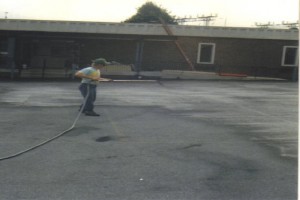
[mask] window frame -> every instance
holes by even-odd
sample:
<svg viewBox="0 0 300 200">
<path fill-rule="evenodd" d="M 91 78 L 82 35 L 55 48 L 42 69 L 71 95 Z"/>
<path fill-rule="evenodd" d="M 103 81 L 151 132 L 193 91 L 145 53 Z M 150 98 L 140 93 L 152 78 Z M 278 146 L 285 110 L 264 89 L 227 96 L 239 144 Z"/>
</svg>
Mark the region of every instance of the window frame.
<svg viewBox="0 0 300 200">
<path fill-rule="evenodd" d="M 294 67 L 298 66 L 299 56 L 299 50 L 298 46 L 283 46 L 282 57 L 281 62 L 281 66 L 288 67 Z M 293 64 L 286 64 L 285 61 L 286 53 L 288 48 L 295 48 L 296 50 L 296 54 L 295 63 Z"/>
<path fill-rule="evenodd" d="M 197 62 L 199 64 L 214 64 L 215 60 L 215 52 L 216 44 L 214 43 L 199 43 L 198 46 Z M 211 61 L 209 62 L 201 62 L 201 46 L 203 45 L 211 45 L 212 47 L 211 57 Z"/>
</svg>

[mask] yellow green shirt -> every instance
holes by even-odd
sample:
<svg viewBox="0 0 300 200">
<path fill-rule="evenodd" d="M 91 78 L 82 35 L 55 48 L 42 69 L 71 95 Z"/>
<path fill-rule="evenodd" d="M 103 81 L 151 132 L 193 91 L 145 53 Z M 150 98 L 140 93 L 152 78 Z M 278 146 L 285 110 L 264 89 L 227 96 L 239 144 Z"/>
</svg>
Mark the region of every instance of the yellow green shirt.
<svg viewBox="0 0 300 200">
<path fill-rule="evenodd" d="M 99 78 L 101 74 L 99 69 L 96 69 L 92 67 L 87 67 L 85 68 L 80 70 L 80 72 L 86 75 L 91 76 L 95 78 Z M 94 81 L 90 79 L 86 78 L 82 78 L 81 84 L 82 83 L 86 83 L 96 85 L 98 84 L 98 81 Z"/>
</svg>

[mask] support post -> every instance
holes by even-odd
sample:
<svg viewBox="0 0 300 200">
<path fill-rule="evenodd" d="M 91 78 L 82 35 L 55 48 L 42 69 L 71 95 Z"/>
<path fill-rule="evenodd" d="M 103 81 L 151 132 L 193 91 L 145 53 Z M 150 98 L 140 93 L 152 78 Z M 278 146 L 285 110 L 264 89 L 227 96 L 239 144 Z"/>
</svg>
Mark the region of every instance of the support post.
<svg viewBox="0 0 300 200">
<path fill-rule="evenodd" d="M 138 76 L 141 70 L 142 56 L 143 55 L 144 41 L 142 40 L 138 40 L 140 41 L 137 41 L 136 53 L 135 62 L 135 71 L 137 74 Z"/>
<path fill-rule="evenodd" d="M 11 76 L 10 74 L 11 79 L 14 79 L 15 73 L 15 59 L 14 61 L 15 55 L 14 56 L 15 52 L 15 38 L 8 38 L 7 55 L 7 67 L 10 68 L 11 72 Z"/>
</svg>

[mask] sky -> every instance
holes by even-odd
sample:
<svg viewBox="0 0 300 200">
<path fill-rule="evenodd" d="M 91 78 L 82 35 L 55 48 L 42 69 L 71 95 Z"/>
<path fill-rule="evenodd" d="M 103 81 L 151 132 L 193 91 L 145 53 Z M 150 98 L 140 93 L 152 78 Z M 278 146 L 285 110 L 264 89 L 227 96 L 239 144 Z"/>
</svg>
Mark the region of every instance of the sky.
<svg viewBox="0 0 300 200">
<path fill-rule="evenodd" d="M 152 0 L 152 2 L 168 11 L 172 16 L 183 17 L 193 17 L 211 15 L 217 15 L 216 19 L 209 24 L 215 26 L 251 27 L 255 27 L 255 23 L 262 24 L 270 23 L 279 24 L 283 22 L 296 22 L 299 18 L 299 0 Z M 138 8 L 148 1 L 146 0 L 0 0 L 0 18 L 17 19 L 30 19 L 53 20 L 82 21 L 111 22 L 121 22 L 136 14 Z M 203 22 L 197 22 L 193 25 L 203 25 Z"/>
</svg>

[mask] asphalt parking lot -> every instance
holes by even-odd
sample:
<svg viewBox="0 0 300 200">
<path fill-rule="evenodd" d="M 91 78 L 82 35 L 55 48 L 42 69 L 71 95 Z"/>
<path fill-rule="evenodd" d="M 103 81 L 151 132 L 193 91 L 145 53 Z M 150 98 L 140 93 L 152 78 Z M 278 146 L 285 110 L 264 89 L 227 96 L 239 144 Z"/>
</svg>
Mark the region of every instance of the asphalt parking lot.
<svg viewBox="0 0 300 200">
<path fill-rule="evenodd" d="M 298 83 L 278 81 L 147 81 L 145 82 L 113 82 L 101 83 L 98 87 L 98 96 L 95 110 L 100 113 L 100 117 L 81 116 L 74 129 L 48 144 L 12 159 L 0 161 L 0 199 L 11 200 L 21 199 L 50 200 L 96 200 L 100 199 L 111 200 L 269 200 L 297 200 L 298 119 Z M 58 134 L 71 126 L 75 119 L 82 99 L 77 89 L 79 82 L 0 82 L 0 157 L 10 155 L 39 143 Z"/>
</svg>

